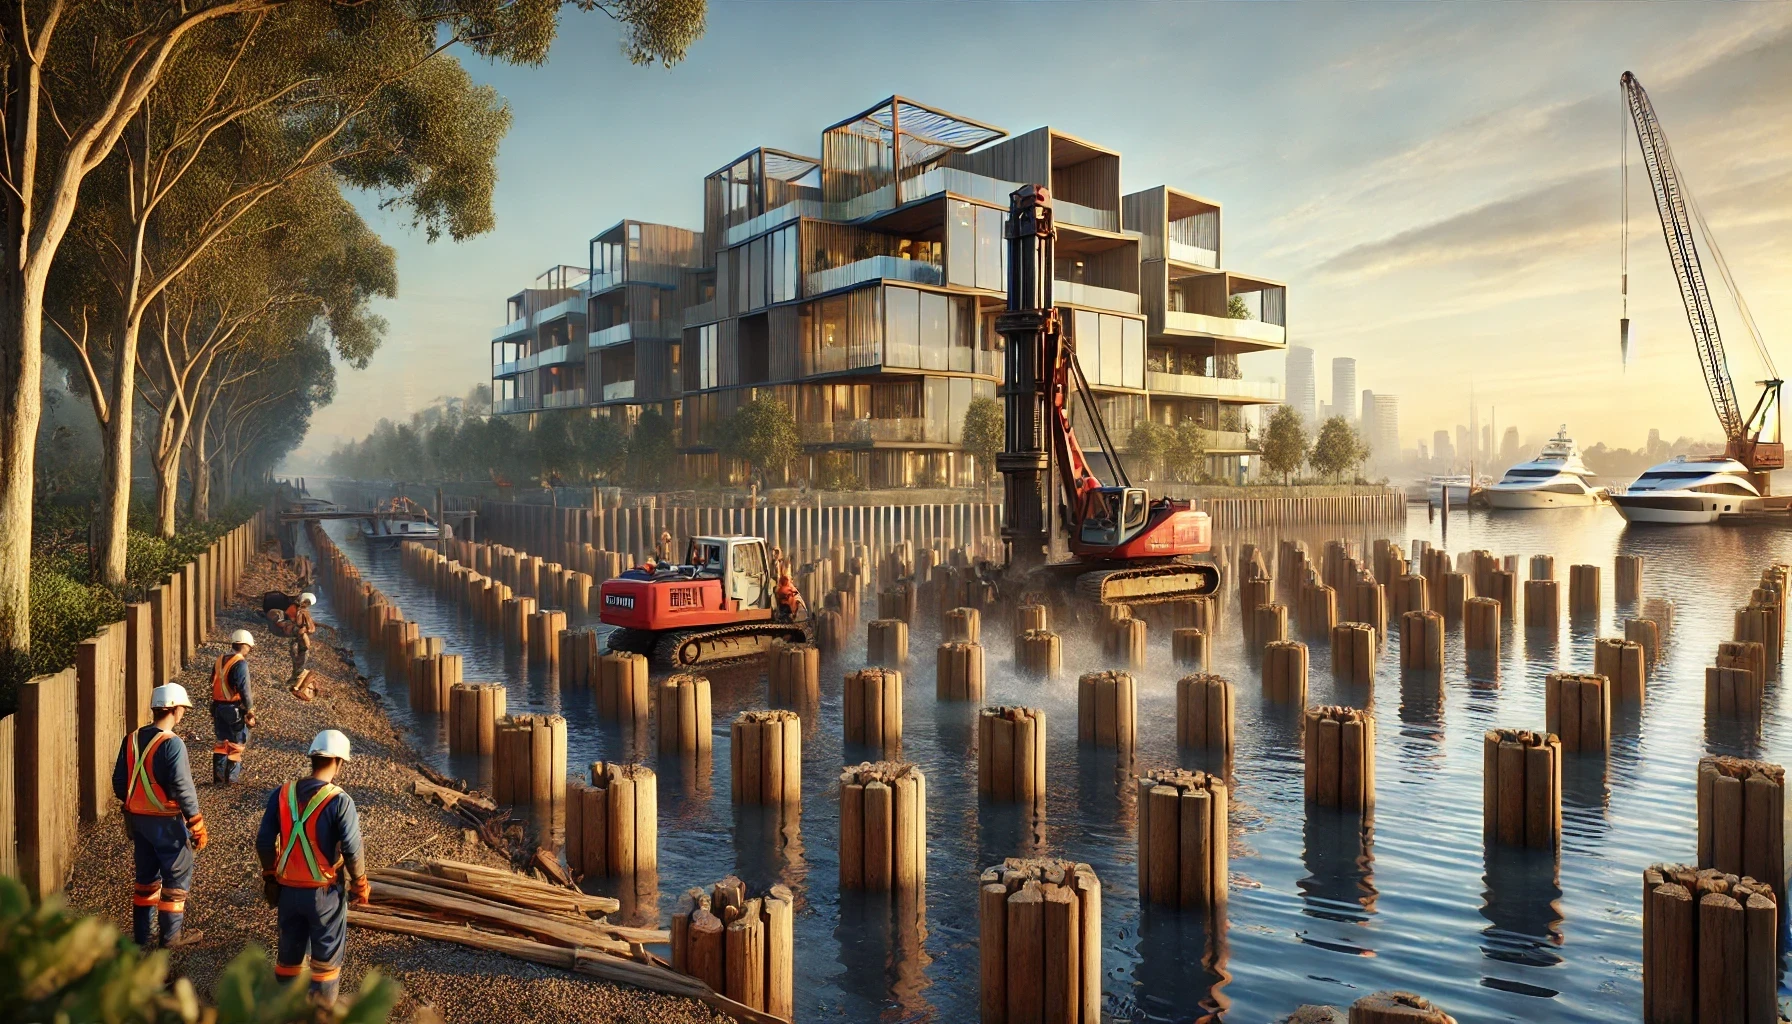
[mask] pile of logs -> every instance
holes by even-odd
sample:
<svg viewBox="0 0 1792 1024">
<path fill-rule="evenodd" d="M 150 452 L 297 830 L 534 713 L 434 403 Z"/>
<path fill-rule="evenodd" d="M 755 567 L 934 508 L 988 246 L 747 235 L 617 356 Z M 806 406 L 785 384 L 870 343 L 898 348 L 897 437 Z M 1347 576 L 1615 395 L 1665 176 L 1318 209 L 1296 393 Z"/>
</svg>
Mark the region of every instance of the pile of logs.
<svg viewBox="0 0 1792 1024">
<path fill-rule="evenodd" d="M 979 896 L 980 1016 L 984 1024 L 1019 1024 L 1036 1021 L 1053 1021 L 1065 1024 L 1100 1024 L 1102 999 L 1100 883 L 1090 865 L 1054 859 L 1007 858 L 1001 865 L 984 870 Z"/>
<path fill-rule="evenodd" d="M 709 892 L 695 888 L 682 895 L 671 918 L 670 940 L 673 969 L 696 979 L 735 1002 L 776 1018 L 789 1019 L 794 1011 L 794 974 L 793 895 L 787 887 L 775 884 L 760 896 L 748 898 L 744 882 L 730 875 L 716 883 Z"/>
</svg>

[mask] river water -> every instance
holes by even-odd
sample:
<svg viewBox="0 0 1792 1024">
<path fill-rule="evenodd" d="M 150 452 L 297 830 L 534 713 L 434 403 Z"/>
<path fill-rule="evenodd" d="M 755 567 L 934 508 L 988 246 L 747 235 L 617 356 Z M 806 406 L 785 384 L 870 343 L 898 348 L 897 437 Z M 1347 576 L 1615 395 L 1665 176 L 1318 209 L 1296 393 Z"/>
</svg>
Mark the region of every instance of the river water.
<svg viewBox="0 0 1792 1024">
<path fill-rule="evenodd" d="M 736 712 L 765 706 L 765 682 L 757 670 L 712 671 L 715 738 L 710 766 L 663 764 L 647 740 L 598 721 L 588 689 L 568 690 L 401 570 L 397 552 L 369 552 L 343 523 L 329 528 L 366 577 L 451 652 L 463 655 L 465 680 L 507 682 L 512 713 L 562 713 L 568 720 L 569 764 L 640 757 L 659 771 L 660 891 L 632 910 L 637 917 L 668 913 L 677 893 L 735 872 L 756 887 L 783 880 L 797 892 L 797 1020 L 968 1022 L 978 1016 L 977 892 L 978 870 L 1006 856 L 1047 854 L 1091 863 L 1103 881 L 1105 1016 L 1117 1021 L 1276 1020 L 1304 1002 L 1344 1006 L 1368 991 L 1397 987 L 1421 992 L 1462 1021 L 1635 1021 L 1641 1017 L 1640 870 L 1654 861 L 1691 861 L 1695 847 L 1694 768 L 1704 753 L 1736 754 L 1787 763 L 1789 703 L 1771 682 L 1760 739 L 1704 729 L 1703 673 L 1764 566 L 1792 559 L 1792 534 L 1766 528 L 1627 528 L 1612 509 L 1452 514 L 1447 531 L 1418 507 L 1403 526 L 1352 527 L 1347 538 L 1365 545 L 1378 536 L 1514 555 L 1554 554 L 1564 605 L 1559 635 L 1545 639 L 1506 627 L 1498 681 L 1467 680 L 1459 628 L 1449 632 L 1443 679 L 1402 679 L 1396 637 L 1383 646 L 1372 692 L 1333 683 L 1325 643 L 1312 647 L 1309 701 L 1371 706 L 1377 717 L 1377 804 L 1370 824 L 1303 806 L 1298 717 L 1261 702 L 1258 667 L 1244 652 L 1230 580 L 1212 668 L 1239 684 L 1232 783 L 1232 883 L 1227 921 L 1211 928 L 1196 915 L 1139 906 L 1131 771 L 1139 767 L 1221 768 L 1174 744 L 1174 679 L 1166 631 L 1156 631 L 1139 685 L 1139 746 L 1132 766 L 1075 743 L 1075 675 L 1106 667 L 1086 635 L 1066 636 L 1064 678 L 1045 685 L 1013 674 L 1006 626 L 986 621 L 987 701 L 1044 707 L 1048 715 L 1048 805 L 1043 823 L 976 798 L 973 707 L 935 702 L 932 627 L 914 629 L 905 688 L 903 754 L 928 774 L 929 878 L 921 905 L 837 890 L 838 769 L 874 755 L 841 747 L 841 674 L 862 665 L 863 647 L 823 667 L 821 709 L 804 714 L 804 806 L 795 822 L 729 803 L 729 722 Z M 1482 849 L 1482 733 L 1490 727 L 1543 728 L 1545 674 L 1591 670 L 1595 636 L 1622 635 L 1627 610 L 1613 601 L 1613 555 L 1644 555 L 1644 594 L 1676 601 L 1676 620 L 1641 707 L 1615 708 L 1609 758 L 1567 757 L 1560 855 Z M 477 780 L 480 763 L 446 755 L 445 721 L 411 713 L 403 679 L 386 680 L 364 659 L 372 685 L 436 768 Z M 1603 566 L 1599 625 L 1572 622 L 1564 607 L 1569 564 Z M 1271 534 L 1221 537 L 1271 545 Z M 1325 535 L 1303 535 L 1316 554 Z"/>
</svg>

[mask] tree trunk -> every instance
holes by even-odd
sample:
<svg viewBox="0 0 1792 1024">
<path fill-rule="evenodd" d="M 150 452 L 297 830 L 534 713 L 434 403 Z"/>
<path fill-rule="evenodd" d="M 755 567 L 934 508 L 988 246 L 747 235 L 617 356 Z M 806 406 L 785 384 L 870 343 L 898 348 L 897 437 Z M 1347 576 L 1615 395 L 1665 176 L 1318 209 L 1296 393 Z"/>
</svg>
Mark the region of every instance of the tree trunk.
<svg viewBox="0 0 1792 1024">
<path fill-rule="evenodd" d="M 136 398 L 135 371 L 140 325 L 139 318 L 128 317 L 114 354 L 113 375 L 108 397 L 109 417 L 102 425 L 102 465 L 99 518 L 96 535 L 99 548 L 97 559 L 102 584 L 117 591 L 125 586 L 128 522 L 132 480 L 134 415 Z"/>
<path fill-rule="evenodd" d="M 30 648 L 29 589 L 32 545 L 35 447 L 41 413 L 43 275 L 21 266 L 11 243 L 22 242 L 15 202 L 10 204 L 8 256 L 0 270 L 0 672 L 9 668 L 13 658 L 23 658 Z"/>
</svg>

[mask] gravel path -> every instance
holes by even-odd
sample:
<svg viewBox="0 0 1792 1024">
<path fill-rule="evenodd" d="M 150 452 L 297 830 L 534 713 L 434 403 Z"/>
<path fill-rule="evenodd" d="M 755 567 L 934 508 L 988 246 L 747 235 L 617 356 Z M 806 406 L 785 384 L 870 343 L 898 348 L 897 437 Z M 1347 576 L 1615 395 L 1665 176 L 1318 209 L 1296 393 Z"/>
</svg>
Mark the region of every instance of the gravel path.
<svg viewBox="0 0 1792 1024">
<path fill-rule="evenodd" d="M 186 741 L 211 839 L 198 864 L 186 922 L 206 934 L 200 945 L 175 956 L 174 967 L 208 993 L 222 968 L 249 943 L 273 948 L 276 915 L 263 901 L 254 837 L 269 791 L 306 770 L 305 754 L 313 735 L 324 727 L 340 728 L 352 738 L 355 757 L 337 779 L 357 801 L 370 867 L 437 856 L 502 866 L 503 860 L 463 830 L 458 818 L 410 794 L 416 760 L 328 626 L 320 624 L 309 665 L 320 699 L 307 705 L 288 696 L 285 685 L 291 667 L 286 645 L 257 614 L 261 592 L 292 587 L 291 577 L 266 555 L 257 557 L 242 581 L 240 594 L 257 595 L 254 604 L 240 599 L 220 614 L 217 632 L 180 679 L 197 704 L 177 731 Z M 578 1021 L 623 1024 L 709 1024 L 728 1020 L 694 1001 L 618 986 L 456 945 L 351 929 L 343 992 L 354 992 L 370 967 L 400 980 L 407 991 L 392 1019 L 410 1021 L 420 1005 L 431 1005 L 445 1024 Z M 210 670 L 231 630 L 248 627 L 259 640 L 250 657 L 259 721 L 248 746 L 241 783 L 227 789 L 211 786 Z M 130 927 L 131 850 L 117 816 L 84 828 L 67 898 L 71 906 Z"/>
</svg>

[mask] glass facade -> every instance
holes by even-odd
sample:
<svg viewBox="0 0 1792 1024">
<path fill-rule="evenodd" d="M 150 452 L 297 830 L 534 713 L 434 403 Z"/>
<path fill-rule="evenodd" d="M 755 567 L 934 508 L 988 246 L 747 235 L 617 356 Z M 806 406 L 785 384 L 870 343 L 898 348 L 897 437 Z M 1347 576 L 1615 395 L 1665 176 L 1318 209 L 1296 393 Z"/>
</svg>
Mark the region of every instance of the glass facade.
<svg viewBox="0 0 1792 1024">
<path fill-rule="evenodd" d="M 1143 320 L 1113 314 L 1077 309 L 1067 319 L 1071 328 L 1071 338 L 1081 371 L 1092 386 L 1143 389 L 1146 364 L 1145 331 Z"/>
</svg>

